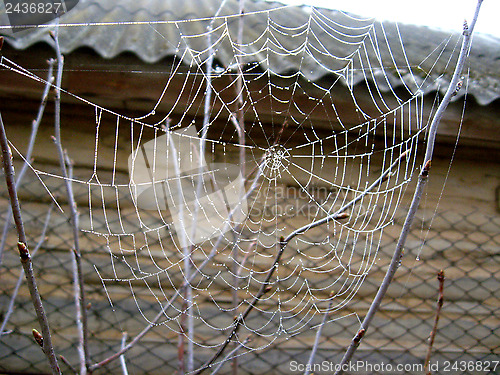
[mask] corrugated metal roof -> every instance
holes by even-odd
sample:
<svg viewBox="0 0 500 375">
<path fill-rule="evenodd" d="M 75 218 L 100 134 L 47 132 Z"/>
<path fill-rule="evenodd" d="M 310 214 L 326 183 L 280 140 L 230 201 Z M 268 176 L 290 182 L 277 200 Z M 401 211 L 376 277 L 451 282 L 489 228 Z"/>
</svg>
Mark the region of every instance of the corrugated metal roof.
<svg viewBox="0 0 500 375">
<path fill-rule="evenodd" d="M 350 80 L 354 84 L 367 80 L 376 81 L 383 92 L 406 83 L 412 91 L 420 86 L 425 77 L 430 74 L 421 88 L 425 91 L 446 90 L 447 79 L 452 73 L 453 61 L 458 49 L 459 36 L 423 27 L 375 22 L 350 16 L 338 11 L 291 6 L 255 0 L 245 0 L 245 7 L 243 51 L 245 63 L 257 63 L 277 74 L 292 74 L 299 71 L 308 79 L 315 81 L 329 74 L 346 74 L 344 68 L 348 57 L 358 54 Z M 105 58 L 114 58 L 124 52 L 132 52 L 148 64 L 176 54 L 188 64 L 194 59 L 202 62 L 207 56 L 207 28 L 213 15 L 217 13 L 219 17 L 213 24 L 212 41 L 220 41 L 215 45 L 217 61 L 225 67 L 234 64 L 238 46 L 233 42 L 237 40 L 239 4 L 237 0 L 222 1 L 218 0 L 81 0 L 73 10 L 61 17 L 61 26 L 60 37 L 61 48 L 65 55 L 81 47 L 89 47 Z M 469 91 L 482 106 L 488 104 L 500 97 L 500 39 L 476 34 L 471 54 Z M 18 33 L 5 39 L 16 49 L 25 49 L 38 42 L 43 41 L 53 45 L 46 27 Z M 3 3 L 0 16 L 5 18 Z M 366 76 L 367 63 L 372 68 Z M 301 47 L 307 44 L 307 54 Z M 404 42 L 404 51 L 399 40 Z M 414 74 L 409 74 L 409 65 Z"/>
</svg>

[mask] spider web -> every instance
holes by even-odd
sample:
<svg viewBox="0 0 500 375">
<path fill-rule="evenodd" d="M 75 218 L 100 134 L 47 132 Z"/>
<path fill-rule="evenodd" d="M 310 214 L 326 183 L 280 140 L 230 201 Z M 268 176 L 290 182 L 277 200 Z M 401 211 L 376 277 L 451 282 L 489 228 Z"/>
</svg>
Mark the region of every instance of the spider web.
<svg viewBox="0 0 500 375">
<path fill-rule="evenodd" d="M 216 349 L 226 340 L 219 333 L 228 332 L 264 285 L 269 289 L 242 323 L 242 331 L 232 338 L 248 350 L 263 349 L 279 338 L 288 338 L 315 327 L 324 313 L 331 313 L 331 321 L 350 315 L 342 311 L 362 285 L 376 262 L 384 228 L 390 226 L 416 168 L 417 140 L 425 131 L 423 91 L 433 83 L 415 73 L 421 61 L 409 63 L 401 38 L 396 45 L 389 45 L 385 26 L 337 12 L 335 20 L 316 8 L 308 8 L 307 22 L 298 23 L 283 16 L 282 7 L 264 11 L 196 19 L 143 24 L 169 43 L 166 36 L 177 31 L 176 53 L 162 93 L 148 115 L 133 118 L 110 110 L 63 90 L 64 94 L 80 101 L 95 114 L 95 143 L 80 146 L 91 151 L 93 168 L 90 174 L 72 179 L 75 188 L 88 194 L 88 220 L 82 220 L 82 229 L 101 243 L 106 260 L 94 266 L 112 305 L 116 290 L 128 289 L 145 321 L 183 335 L 195 345 Z M 266 279 L 275 262 L 281 241 L 300 227 L 323 219 L 325 223 L 297 234 L 289 241 L 270 279 Z M 233 23 L 256 25 L 256 19 L 266 21 L 239 41 Z M 353 108 L 359 121 L 351 124 L 352 113 L 337 103 L 337 86 L 347 89 L 346 107 Z M 186 333 L 182 326 L 186 317 L 204 326 L 203 335 Z M 31 165 L 42 183 L 49 187 L 50 180 L 64 177 Z M 2 66 L 37 80 L 44 80 L 3 57 Z M 178 98 L 169 111 L 159 110 L 167 92 Z M 339 209 L 350 215 L 344 220 L 325 220 Z M 359 91 L 367 90 L 371 103 L 358 103 Z M 366 189 L 387 170 L 387 177 L 370 190 Z M 179 295 L 167 309 L 163 308 L 176 291 Z M 395 74 L 404 86 L 396 88 L 392 81 Z M 125 23 L 110 23 L 101 27 L 123 27 Z M 256 338 L 251 345 L 244 339 L 250 334 Z M 320 79 L 328 73 L 334 80 Z M 61 38 L 67 25 L 61 24 Z M 237 121 L 244 115 L 244 127 Z M 232 56 L 219 56 L 232 50 Z M 388 53 L 390 61 L 381 61 Z"/>
</svg>

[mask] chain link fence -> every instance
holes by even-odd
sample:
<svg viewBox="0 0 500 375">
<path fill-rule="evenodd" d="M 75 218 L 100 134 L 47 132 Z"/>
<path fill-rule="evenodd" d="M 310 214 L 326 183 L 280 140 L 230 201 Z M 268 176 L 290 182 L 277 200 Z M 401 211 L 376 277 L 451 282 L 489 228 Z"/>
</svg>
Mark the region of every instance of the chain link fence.
<svg viewBox="0 0 500 375">
<path fill-rule="evenodd" d="M 428 337 L 434 321 L 438 289 L 437 272 L 443 268 L 446 276 L 444 291 L 445 301 L 441 314 L 431 362 L 445 366 L 456 361 L 498 361 L 500 352 L 500 280 L 500 215 L 486 214 L 473 207 L 457 207 L 457 210 L 431 211 L 421 210 L 408 239 L 404 259 L 378 313 L 354 358 L 362 366 L 350 372 L 360 374 L 421 373 L 428 345 Z M 70 250 L 73 245 L 68 218 L 53 206 L 45 237 L 43 229 L 51 203 L 45 192 L 35 188 L 36 181 L 24 183 L 20 190 L 23 217 L 32 251 L 40 241 L 40 249 L 33 257 L 41 295 L 50 320 L 56 351 L 71 363 L 77 363 L 73 293 Z M 149 308 L 156 309 L 157 303 L 150 293 L 137 287 L 132 296 L 130 286 L 110 285 L 104 288 L 95 268 L 104 269 L 111 267 L 110 256 L 103 239 L 86 232 L 80 232 L 87 297 L 92 361 L 99 361 L 118 350 L 125 331 L 130 338 L 145 326 Z M 5 322 L 3 334 L 0 338 L 0 372 L 11 374 L 36 374 L 49 373 L 45 357 L 33 340 L 31 331 L 38 326 L 26 286 L 22 280 L 21 269 L 15 246 L 16 238 L 12 229 L 7 235 L 0 273 L 0 323 Z M 359 321 L 365 314 L 389 262 L 406 212 L 403 203 L 392 225 L 384 231 L 375 264 L 355 297 L 342 309 L 328 316 L 335 323 L 325 325 L 315 361 L 318 365 L 314 373 L 333 373 L 330 367 L 339 362 L 347 345 L 359 328 Z M 312 321 L 308 330 L 290 338 L 280 337 L 263 350 L 252 351 L 237 358 L 238 374 L 283 374 L 304 373 L 303 365 L 307 363 L 319 321 Z M 174 374 L 178 368 L 177 333 L 158 325 L 125 356 L 129 374 Z M 220 337 L 207 337 L 204 325 L 220 318 L 221 309 L 209 309 L 205 312 L 206 322 L 195 320 L 195 340 L 207 346 L 196 349 L 195 358 L 199 365 L 214 352 L 209 346 L 222 340 L 229 332 L 220 332 Z M 222 285 L 213 284 L 211 296 L 223 306 L 231 303 L 230 294 Z M 2 178 L 1 213 L 2 227 L 7 217 L 9 203 Z M 102 374 L 122 373 L 116 360 L 96 373 Z M 497 373 L 491 368 L 469 368 L 455 373 Z M 254 310 L 248 318 L 248 325 L 259 324 L 259 310 Z M 294 216 L 283 216 L 284 223 L 295 228 Z M 51 190 L 56 197 L 64 197 L 64 186 Z M 220 370 L 220 374 L 229 374 L 233 371 L 229 362 Z M 281 205 L 296 204 L 284 196 Z M 324 283 L 326 279 L 313 279 L 311 287 L 315 288 L 315 282 Z M 8 317 L 9 303 L 13 303 L 13 314 Z M 85 207 L 79 207 L 82 217 L 86 212 Z M 16 291 L 16 283 L 21 276 L 21 285 Z M 396 370 L 398 364 L 406 367 Z"/>
</svg>

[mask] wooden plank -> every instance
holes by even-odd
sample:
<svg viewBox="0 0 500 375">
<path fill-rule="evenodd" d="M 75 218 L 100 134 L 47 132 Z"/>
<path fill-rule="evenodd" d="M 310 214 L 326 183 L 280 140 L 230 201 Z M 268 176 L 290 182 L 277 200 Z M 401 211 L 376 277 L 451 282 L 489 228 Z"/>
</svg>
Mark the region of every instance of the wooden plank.
<svg viewBox="0 0 500 375">
<path fill-rule="evenodd" d="M 121 112 L 130 112 L 130 109 L 140 110 L 143 115 L 151 110 L 168 82 L 170 87 L 181 88 L 188 67 L 182 66 L 180 74 L 170 77 L 170 61 L 165 61 L 154 64 L 144 64 L 130 56 L 121 56 L 111 61 L 103 59 L 87 51 L 79 50 L 66 57 L 66 71 L 64 75 L 63 87 L 76 95 L 80 95 L 102 106 L 109 108 L 117 108 Z M 337 110 L 340 114 L 344 124 L 358 124 L 359 117 L 352 103 L 350 94 L 343 85 L 334 85 L 329 95 L 325 95 L 323 91 L 315 92 L 314 86 L 302 81 L 301 85 L 307 92 L 296 92 L 294 99 L 306 114 L 311 112 L 310 118 L 317 128 L 331 129 L 332 122 L 326 119 L 335 119 L 336 115 L 328 104 L 329 98 L 334 98 Z M 461 132 L 462 142 L 470 142 L 483 147 L 486 143 L 498 149 L 499 139 L 494 127 L 499 116 L 494 107 L 490 110 L 483 110 L 482 106 L 469 102 Z M 2 74 L 2 96 L 9 97 L 37 98 L 41 90 L 40 84 L 5 70 Z M 3 54 L 29 69 L 46 69 L 45 61 L 53 52 L 44 46 L 38 46 L 32 48 L 29 56 L 7 47 Z M 459 119 L 462 113 L 463 103 L 461 100 L 451 104 L 442 121 L 439 132 L 443 140 L 454 144 Z M 265 122 L 274 117 L 268 102 L 259 99 L 263 94 L 259 93 L 261 82 L 249 81 L 248 85 L 261 120 Z M 186 101 L 177 102 L 180 93 L 176 90 L 166 90 L 166 94 L 156 111 L 158 113 L 167 113 L 176 104 L 178 113 L 186 112 Z M 360 87 L 356 91 L 357 103 L 368 112 L 373 108 L 372 101 L 367 90 Z M 226 102 L 232 102 L 233 90 L 222 90 L 228 86 L 226 77 L 220 79 L 220 92 L 225 98 Z M 309 95 L 323 98 L 326 104 L 318 106 L 317 102 L 310 103 Z M 330 113 L 326 115 L 317 111 L 308 110 L 309 107 L 329 108 Z M 200 107 L 202 96 L 198 95 L 196 104 L 191 107 L 191 112 Z M 287 86 L 277 77 L 273 77 L 278 86 Z M 432 99 L 429 95 L 426 99 L 428 108 L 432 108 Z M 71 103 L 76 101 L 64 95 L 64 99 Z M 276 89 L 274 95 L 284 95 Z M 252 117 L 252 111 L 248 111 L 247 117 Z M 378 117 L 376 113 L 372 110 L 374 117 Z M 425 123 L 428 114 L 424 118 Z"/>
<path fill-rule="evenodd" d="M 464 207 L 476 205 L 483 212 L 490 215 L 496 212 L 496 201 L 495 190 L 500 180 L 500 169 L 496 160 L 480 161 L 457 159 L 449 172 L 449 159 L 434 158 L 429 186 L 426 195 L 428 207 L 432 210 L 438 201 L 443 210 L 459 205 Z M 113 183 L 127 185 L 129 182 L 127 160 L 132 150 L 128 136 L 127 124 L 121 124 L 119 147 L 115 158 L 115 139 L 116 119 L 104 119 L 99 133 L 98 154 L 98 178 L 101 184 Z M 76 165 L 75 175 L 78 179 L 97 184 L 97 179 L 92 178 L 96 140 L 94 132 L 78 128 L 63 130 L 63 144 Z M 52 127 L 42 127 L 39 132 L 38 140 L 34 152 L 34 168 L 60 176 L 55 149 L 51 136 L 53 132 Z M 9 137 L 15 146 L 24 151 L 24 144 L 29 135 L 29 126 L 15 126 L 8 129 Z M 333 182 L 331 172 L 338 168 L 337 161 L 333 158 L 327 158 L 320 169 L 316 168 L 315 173 L 320 177 Z M 304 184 L 309 180 L 309 176 L 295 168 L 293 177 L 283 174 L 282 183 L 286 186 L 297 186 L 296 180 Z M 374 154 L 371 160 L 370 176 L 365 180 L 372 181 L 379 175 L 381 162 L 379 154 Z M 26 176 L 31 191 L 35 194 L 42 196 L 47 194 L 35 176 Z M 358 173 L 348 174 L 349 178 L 343 180 L 342 185 L 357 186 Z M 74 184 L 76 195 L 81 199 L 88 195 L 88 188 Z M 43 177 L 44 182 L 52 186 L 63 183 L 56 178 Z M 306 170 L 310 169 L 306 159 L 297 159 L 293 161 Z M 413 187 L 411 183 L 404 199 L 409 199 Z M 153 132 L 148 131 L 143 135 L 146 139 L 152 138 Z M 319 180 L 311 182 L 316 186 L 326 186 Z M 348 163 L 347 170 L 357 170 L 355 165 Z M 230 151 L 227 156 L 228 160 L 235 160 Z M 116 194 L 110 189 L 105 189 L 108 195 Z M 217 161 L 223 161 L 227 159 L 217 155 Z M 247 159 L 256 158 L 249 151 Z M 64 194 L 59 194 L 62 200 L 64 200 Z M 447 187 L 442 191 L 445 181 Z M 21 167 L 16 163 L 16 169 Z"/>
</svg>

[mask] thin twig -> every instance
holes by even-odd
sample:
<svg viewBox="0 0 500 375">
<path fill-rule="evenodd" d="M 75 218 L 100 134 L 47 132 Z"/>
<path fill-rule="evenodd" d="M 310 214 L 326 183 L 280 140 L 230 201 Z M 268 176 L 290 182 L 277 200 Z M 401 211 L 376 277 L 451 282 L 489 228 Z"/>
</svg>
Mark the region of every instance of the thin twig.
<svg viewBox="0 0 500 375">
<path fill-rule="evenodd" d="M 48 63 L 49 67 L 48 68 L 47 81 L 43 92 L 41 101 L 36 118 L 33 120 L 30 138 L 24 159 L 25 161 L 17 176 L 15 184 L 16 184 L 16 189 L 19 189 L 23 178 L 28 168 L 28 161 L 31 159 L 39 126 L 41 122 L 46 106 L 48 99 L 49 92 L 53 82 L 53 69 L 54 61 L 49 59 Z M 0 267 L 2 263 L 3 254 L 8 232 L 11 227 L 12 212 L 9 207 L 7 213 L 0 242 Z"/>
<path fill-rule="evenodd" d="M 0 144 L 2 149 L 3 165 L 5 177 L 10 199 L 12 212 L 18 235 L 18 248 L 22 264 L 26 277 L 32 301 L 42 332 L 43 343 L 42 344 L 42 349 L 48 359 L 51 370 L 53 374 L 61 374 L 54 350 L 51 337 L 49 324 L 41 299 L 37 286 L 36 279 L 33 270 L 30 253 L 27 246 L 26 237 L 23 224 L 14 176 L 14 168 L 12 162 L 12 157 L 2 117 L 0 113 Z"/>
<path fill-rule="evenodd" d="M 181 166 L 178 159 L 180 150 L 177 149 L 169 128 L 170 123 L 167 118 L 166 127 L 166 146 L 172 156 L 174 171 L 176 178 L 175 182 L 176 186 L 178 204 L 177 202 L 179 221 L 181 228 L 180 233 L 178 233 L 183 253 L 184 271 L 185 280 L 189 279 L 191 272 L 191 260 L 192 246 L 188 245 L 187 228 L 185 221 L 184 211 L 184 207 L 183 189 L 181 179 Z M 180 329 L 178 339 L 178 354 L 179 372 L 184 374 L 185 360 L 184 356 L 185 352 L 184 343 L 185 331 L 185 322 L 187 316 L 188 322 L 188 355 L 187 366 L 193 368 L 194 352 L 192 335 L 194 335 L 194 323 L 192 319 L 192 289 L 190 283 L 186 283 L 184 290 L 183 312 L 180 317 L 179 322 Z M 196 233 L 193 231 L 193 235 Z"/>
<path fill-rule="evenodd" d="M 237 66 L 236 90 L 237 100 L 236 118 L 237 124 L 236 128 L 238 133 L 238 140 L 241 147 L 239 151 L 240 165 L 240 169 L 242 176 L 245 176 L 245 166 L 246 158 L 245 154 L 246 150 L 244 146 L 246 141 L 245 138 L 244 106 L 243 87 L 244 80 L 243 73 L 243 65 L 240 54 L 236 54 Z M 237 41 L 240 49 L 243 45 L 244 13 L 245 13 L 244 6 L 244 0 L 239 0 L 239 8 L 238 31 Z"/>
<path fill-rule="evenodd" d="M 244 146 L 246 142 L 245 135 L 243 84 L 244 83 L 243 70 L 243 65 L 241 60 L 241 56 L 238 54 L 236 55 L 237 65 L 236 92 L 237 99 L 236 118 L 231 117 L 238 134 L 238 141 L 240 146 L 239 151 L 239 165 L 241 177 L 246 175 L 246 150 Z M 245 260 L 238 267 L 238 250 L 239 246 L 237 246 L 238 241 L 236 240 L 232 250 L 233 270 L 233 288 L 232 297 L 235 310 L 239 303 L 238 299 L 239 279 L 238 274 Z M 239 0 L 239 8 L 238 31 L 237 42 L 240 49 L 243 44 L 244 14 L 244 0 Z M 234 344 L 232 364 L 232 374 L 237 375 L 238 371 L 238 348 L 241 346 L 235 342 Z M 218 368 L 222 367 L 223 361 Z M 241 195 L 240 191 L 238 194 Z M 230 356 L 225 357 L 229 358 Z"/>
<path fill-rule="evenodd" d="M 370 324 L 379 308 L 381 303 L 398 268 L 403 256 L 403 249 L 412 223 L 418 209 L 421 197 L 428 178 L 434 147 L 437 130 L 441 119 L 456 90 L 466 58 L 470 49 L 471 37 L 479 12 L 483 0 L 478 0 L 477 6 L 475 12 L 470 28 L 465 23 L 463 34 L 464 36 L 462 45 L 453 76 L 447 91 L 444 96 L 442 101 L 439 106 L 431 123 L 428 134 L 426 153 L 424 159 L 423 166 L 419 175 L 415 191 L 392 258 L 383 280 L 374 299 L 371 304 L 367 314 L 361 324 L 361 328 L 352 340 L 344 356 L 338 366 L 339 370 L 334 375 L 339 375 L 343 374 L 354 353 L 359 345 Z"/>
<path fill-rule="evenodd" d="M 236 345 L 234 349 L 227 354 L 227 355 L 221 362 L 217 363 L 217 365 L 211 373 L 210 375 L 215 375 L 222 367 L 226 362 L 232 358 L 234 359 L 233 355 L 234 356 L 238 356 L 237 355 L 238 350 L 244 346 L 249 342 L 250 342 L 250 337 L 249 335 L 246 339 Z M 233 368 L 233 373 L 234 371 L 234 366 Z"/>
<path fill-rule="evenodd" d="M 326 311 L 325 312 L 321 323 L 318 327 L 315 338 L 315 341 L 311 350 L 310 356 L 305 370 L 304 375 L 309 375 L 314 362 L 314 359 L 318 348 L 322 333 L 323 328 L 325 325 L 331 309 L 334 299 L 334 293 L 330 293 L 330 298 L 331 298 Z"/>
<path fill-rule="evenodd" d="M 427 375 L 431 375 L 429 368 L 430 361 L 432 353 L 432 350 L 435 339 L 436 334 L 441 311 L 443 305 L 444 299 L 444 287 L 445 275 L 443 270 L 439 270 L 437 277 L 439 284 L 439 288 L 435 319 L 433 327 L 430 334 L 428 350 L 424 364 L 424 371 Z"/>
<path fill-rule="evenodd" d="M 210 124 L 211 103 L 213 90 L 212 83 L 212 79 L 214 55 L 212 44 L 211 34 L 213 29 L 214 18 L 209 24 L 207 28 L 207 42 L 208 58 L 205 63 L 205 87 L 204 110 L 200 141 L 199 146 L 198 158 L 199 162 L 198 169 L 198 174 L 196 184 L 194 213 L 192 214 L 191 231 L 189 241 L 192 243 L 195 239 L 198 223 L 198 217 L 200 209 L 200 199 L 203 189 L 203 180 L 205 165 L 205 157 L 206 141 Z M 193 305 L 193 290 L 189 282 L 184 289 L 185 298 L 184 301 L 184 311 L 180 319 L 181 336 L 179 340 L 183 340 L 185 332 L 184 322 L 187 320 L 187 355 L 186 368 L 189 373 L 194 370 L 194 328 Z M 194 245 L 188 246 L 186 242 L 183 246 L 184 266 L 184 272 L 185 278 L 189 278 L 191 273 L 191 267 L 193 263 L 192 256 L 194 249 Z M 184 349 L 180 347 L 183 342 L 179 342 L 179 354 L 184 354 Z M 183 194 L 179 185 L 179 194 Z"/>
<path fill-rule="evenodd" d="M 63 355 L 59 355 L 59 356 L 61 360 L 70 370 L 73 374 L 77 374 L 78 375 L 78 372 L 71 364 Z"/>
<path fill-rule="evenodd" d="M 20 288 L 24 279 L 25 274 L 23 269 L 21 268 L 18 279 L 15 286 L 5 314 L 4 319 L 0 328 L 0 337 L 4 332 L 5 327 L 14 311 L 14 305 Z M 33 251 L 31 256 L 32 260 L 46 239 L 46 234 L 50 220 L 54 204 L 51 204 L 47 212 L 40 238 Z"/>
<path fill-rule="evenodd" d="M 128 371 L 126 363 L 125 355 L 123 353 L 120 357 L 120 362 L 122 370 L 122 374 L 124 375 L 128 375 Z M 121 343 L 121 348 L 123 348 L 125 346 L 128 335 L 127 332 L 123 332 Z"/>
<path fill-rule="evenodd" d="M 79 217 L 72 187 L 72 163 L 63 150 L 61 140 L 61 90 L 64 62 L 64 58 L 61 53 L 58 36 L 59 30 L 59 26 L 57 23 L 54 36 L 57 60 L 57 70 L 55 88 L 55 110 L 54 129 L 55 135 L 53 139 L 56 146 L 59 162 L 65 184 L 71 220 L 73 236 L 74 248 L 72 252 L 73 256 L 72 270 L 73 276 L 74 296 L 76 315 L 75 320 L 79 339 L 78 346 L 78 350 L 80 365 L 80 375 L 86 375 L 89 363 L 88 333 L 86 303 L 83 274 L 81 260 L 81 253 L 79 243 Z"/>
<path fill-rule="evenodd" d="M 400 155 L 374 182 L 361 193 L 338 210 L 322 219 L 315 221 L 292 232 L 286 237 L 281 237 L 279 243 L 278 250 L 272 265 L 267 274 L 263 282 L 259 291 L 249 304 L 243 313 L 236 317 L 234 321 L 232 330 L 217 352 L 200 368 L 195 373 L 200 374 L 214 363 L 224 351 L 233 338 L 238 332 L 246 318 L 262 297 L 272 289 L 270 281 L 289 242 L 296 236 L 302 234 L 308 230 L 321 225 L 330 221 L 346 219 L 349 215 L 345 211 L 361 199 L 376 187 L 386 180 L 386 178 L 397 165 L 406 158 L 411 150 L 407 150 Z"/>
<path fill-rule="evenodd" d="M 177 374 L 185 374 L 185 362 L 184 355 L 185 349 L 184 340 L 185 330 L 184 326 L 185 314 L 181 314 L 179 321 L 179 328 L 177 348 L 177 357 L 178 367 L 176 371 Z M 186 309 L 185 303 L 184 302 L 181 308 Z M 122 345 L 121 350 L 125 349 Z"/>
</svg>

